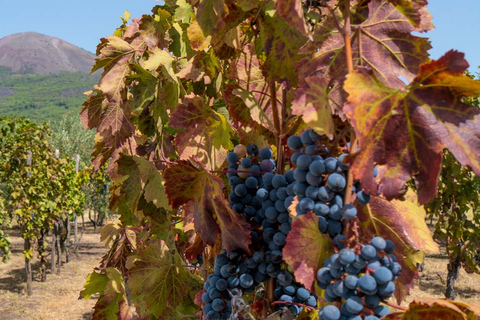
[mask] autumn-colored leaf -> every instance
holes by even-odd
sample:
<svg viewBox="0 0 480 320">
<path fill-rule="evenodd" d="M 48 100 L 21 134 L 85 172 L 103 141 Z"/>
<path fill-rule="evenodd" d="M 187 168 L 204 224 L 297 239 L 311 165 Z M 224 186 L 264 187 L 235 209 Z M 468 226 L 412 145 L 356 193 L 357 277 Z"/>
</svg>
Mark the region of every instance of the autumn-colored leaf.
<svg viewBox="0 0 480 320">
<path fill-rule="evenodd" d="M 303 2 L 296 0 L 278 0 L 276 3 L 277 12 L 282 18 L 292 26 L 296 27 L 302 34 L 307 35 L 307 28 L 304 16 Z"/>
<path fill-rule="evenodd" d="M 462 75 L 468 66 L 463 54 L 456 51 L 450 51 L 439 60 L 423 65 L 420 72 L 406 90 L 399 90 L 386 87 L 368 68 L 358 68 L 356 72 L 349 75 L 344 88 L 349 93 L 348 104 L 344 109 L 354 127 L 362 149 L 353 156 L 352 172 L 367 192 L 377 194 L 378 186 L 372 175 L 375 164 L 386 165 L 386 170 L 380 182 L 380 191 L 388 200 L 397 197 L 403 193 L 405 182 L 414 176 L 419 193 L 419 200 L 422 205 L 430 200 L 436 193 L 438 178 L 441 169 L 442 149 L 447 147 L 462 165 L 468 165 L 480 176 L 480 110 L 462 102 L 462 98 L 480 95 L 480 82 Z"/>
<path fill-rule="evenodd" d="M 389 0 L 397 9 L 404 14 L 415 27 L 417 31 L 422 32 L 426 32 L 433 29 L 432 18 L 427 8 L 428 0 Z"/>
<path fill-rule="evenodd" d="M 456 320 L 475 320 L 480 318 L 480 307 L 477 305 L 471 305 L 461 302 L 457 302 L 441 298 L 439 299 L 416 299 L 411 302 L 407 310 L 391 314 L 386 316 L 384 320 L 418 320 L 416 319 L 429 320 L 447 319 Z"/>
<path fill-rule="evenodd" d="M 298 75 L 294 68 L 301 57 L 300 48 L 306 43 L 307 39 L 297 28 L 291 26 L 277 14 L 271 16 L 267 13 L 262 17 L 260 25 L 260 38 L 262 42 L 263 50 L 266 53 L 265 62 L 260 66 L 268 82 L 275 81 L 283 83 L 286 88 L 296 87 L 298 80 Z"/>
<path fill-rule="evenodd" d="M 299 116 L 302 116 L 304 122 L 317 133 L 321 135 L 326 135 L 331 139 L 333 136 L 333 129 L 332 111 L 329 105 L 328 92 L 328 84 L 325 78 L 323 78 L 317 75 L 313 75 L 304 79 L 305 85 L 295 91 L 295 99 L 292 104 L 292 113 Z"/>
<path fill-rule="evenodd" d="M 366 10 L 355 14 L 356 30 L 352 31 L 352 53 L 354 65 L 369 66 L 380 80 L 391 87 L 403 88 L 406 84 L 398 78 L 400 76 L 410 82 L 419 70 L 419 65 L 427 61 L 430 45 L 427 39 L 415 36 L 410 33 L 416 30 L 411 21 L 386 0 L 369 1 Z M 299 81 L 297 99 L 303 95 L 314 95 L 310 80 L 321 77 L 329 89 L 328 93 L 329 103 L 336 113 L 342 116 L 341 110 L 345 101 L 346 97 L 343 87 L 343 82 L 348 72 L 347 67 L 343 35 L 338 29 L 335 21 L 341 19 L 341 13 L 335 12 L 336 18 L 328 14 L 319 25 L 314 35 L 314 40 L 305 44 L 299 52 L 308 55 L 297 63 L 297 69 Z M 314 106 L 320 110 L 322 105 L 314 101 Z"/>
<path fill-rule="evenodd" d="M 285 246 L 283 250 L 283 256 L 288 265 L 293 269 L 296 281 L 300 282 L 313 293 L 317 270 L 321 268 L 325 259 L 330 256 L 332 248 L 331 241 L 328 235 L 321 233 L 318 226 L 318 218 L 314 213 L 310 212 L 295 219 L 292 224 L 292 228 L 287 237 Z"/>
<path fill-rule="evenodd" d="M 128 284 L 136 299 L 140 300 L 140 315 L 151 314 L 157 317 L 166 316 L 172 313 L 176 306 L 186 299 L 194 299 L 188 293 L 194 293 L 200 289 L 200 283 L 188 270 L 178 265 L 183 263 L 174 248 L 170 249 L 163 240 L 157 239 L 150 241 L 145 249 L 140 252 L 138 259 L 129 271 Z"/>
<path fill-rule="evenodd" d="M 170 119 L 170 125 L 175 128 L 183 131 L 178 132 L 176 136 L 175 143 L 181 159 L 187 159 L 192 155 L 192 151 L 187 148 L 187 146 L 196 150 L 196 155 L 200 157 L 199 149 L 205 153 L 211 168 L 216 167 L 212 164 L 220 164 L 222 163 L 209 158 L 215 150 L 228 150 L 233 148 L 233 143 L 229 140 L 234 131 L 226 120 L 225 116 L 213 110 L 203 98 L 192 93 L 184 98 L 184 103 L 179 105 L 173 112 Z"/>
<path fill-rule="evenodd" d="M 212 246 L 216 243 L 221 232 L 222 243 L 224 248 L 229 251 L 240 249 L 248 251 L 248 246 L 251 242 L 250 237 L 249 225 L 242 216 L 235 213 L 230 209 L 224 198 L 223 192 L 224 186 L 222 180 L 208 172 L 203 166 L 197 162 L 189 161 L 181 161 L 177 164 L 168 166 L 164 175 L 169 203 L 175 208 L 183 205 L 187 215 L 193 215 L 196 233 L 199 233 L 205 243 Z"/>
<path fill-rule="evenodd" d="M 423 253 L 439 253 L 438 244 L 434 241 L 426 224 L 425 219 L 426 214 L 424 208 L 417 203 L 413 191 L 410 191 L 407 195 L 405 201 L 396 200 L 388 201 L 380 197 L 372 196 L 370 203 L 366 206 L 358 206 L 358 216 L 362 243 L 369 243 L 374 236 L 380 236 L 386 239 L 393 241 L 395 245 L 395 253 L 402 267 L 402 272 L 396 282 L 396 290 L 395 295 L 399 304 L 414 286 L 414 280 L 418 278 L 418 272 L 415 264 L 423 262 Z"/>
</svg>

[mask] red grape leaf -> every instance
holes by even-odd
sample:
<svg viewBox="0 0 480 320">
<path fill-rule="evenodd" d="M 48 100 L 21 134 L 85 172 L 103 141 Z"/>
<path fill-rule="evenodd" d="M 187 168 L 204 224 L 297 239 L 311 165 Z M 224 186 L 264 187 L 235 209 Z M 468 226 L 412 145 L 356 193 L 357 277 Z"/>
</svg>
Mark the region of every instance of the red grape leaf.
<svg viewBox="0 0 480 320">
<path fill-rule="evenodd" d="M 243 101 L 242 109 L 249 110 L 250 114 L 245 114 L 245 117 L 236 116 L 236 118 L 243 118 L 246 120 L 251 119 L 257 124 L 266 129 L 275 132 L 276 130 L 273 123 L 273 119 L 270 95 L 270 84 L 267 83 L 261 69 L 259 59 L 255 52 L 255 48 L 254 44 L 248 44 L 243 48 L 243 52 L 240 53 L 238 59 L 232 62 L 231 69 L 229 76 L 234 79 L 237 79 L 238 86 L 235 87 L 231 86 L 229 91 Z M 281 101 L 281 95 L 276 97 Z M 244 124 L 248 125 L 248 122 Z"/>
<path fill-rule="evenodd" d="M 389 0 L 391 4 L 395 5 L 396 8 L 405 15 L 416 29 L 416 31 L 422 32 L 426 32 L 433 29 L 432 18 L 427 8 L 428 0 Z"/>
<path fill-rule="evenodd" d="M 295 219 L 292 224 L 292 228 L 287 237 L 285 246 L 283 250 L 283 255 L 284 259 L 294 272 L 296 280 L 301 283 L 313 293 L 317 270 L 323 266 L 323 261 L 331 255 L 332 244 L 329 236 L 321 233 L 318 227 L 318 218 L 313 212 L 310 212 Z"/>
<path fill-rule="evenodd" d="M 263 16 L 259 16 L 260 26 L 260 39 L 262 42 L 263 50 L 266 55 L 265 60 L 260 66 L 268 82 L 275 81 L 282 83 L 286 88 L 295 87 L 298 81 L 298 75 L 295 69 L 297 63 L 301 56 L 299 53 L 300 48 L 306 43 L 307 39 L 297 28 L 291 26 L 277 14 L 271 15 L 268 13 Z"/>
<path fill-rule="evenodd" d="M 201 287 L 199 280 L 192 275 L 188 269 L 176 266 L 184 263 L 174 248 L 170 249 L 162 239 L 154 239 L 149 242 L 145 249 L 139 252 L 138 258 L 135 262 L 134 266 L 129 270 L 128 283 L 129 287 L 138 300 L 143 301 L 139 304 L 140 315 L 151 314 L 158 318 L 161 315 L 166 318 L 174 314 L 174 308 L 185 300 L 190 301 L 193 305 L 194 295 Z"/>
<path fill-rule="evenodd" d="M 446 319 L 453 320 L 472 320 L 480 318 L 480 307 L 477 305 L 471 305 L 461 302 L 457 302 L 441 298 L 439 299 L 414 299 L 409 305 L 408 310 L 390 314 L 385 317 L 385 320 L 417 320 L 415 319 L 430 320 Z"/>
<path fill-rule="evenodd" d="M 183 131 L 177 133 L 175 140 L 175 144 L 182 160 L 187 159 L 194 153 L 198 158 L 202 153 L 206 160 L 204 163 L 211 163 L 210 167 L 214 168 L 216 164 L 222 164 L 224 157 L 220 162 L 210 158 L 215 150 L 226 150 L 233 149 L 233 145 L 229 138 L 234 132 L 224 115 L 217 112 L 209 106 L 205 99 L 192 93 L 184 98 L 184 103 L 180 104 L 172 113 L 169 124 L 174 128 L 179 129 L 183 129 Z"/>
<path fill-rule="evenodd" d="M 168 166 L 164 173 L 165 183 L 169 203 L 175 208 L 183 205 L 187 215 L 193 215 L 196 232 L 200 235 L 205 243 L 212 246 L 216 243 L 221 232 L 223 247 L 229 251 L 240 249 L 248 251 L 248 246 L 251 241 L 250 236 L 249 225 L 242 216 L 234 213 L 229 207 L 224 198 L 223 190 L 224 185 L 221 179 L 211 174 L 206 170 L 197 162 L 191 161 L 181 161 L 177 164 Z"/>
<path fill-rule="evenodd" d="M 303 2 L 296 0 L 277 0 L 276 5 L 277 11 L 280 16 L 288 23 L 292 26 L 296 27 L 302 34 L 307 35 L 307 28 L 304 16 Z"/>
<path fill-rule="evenodd" d="M 419 69 L 419 65 L 427 61 L 430 45 L 427 39 L 414 36 L 410 33 L 416 30 L 409 19 L 405 16 L 386 0 L 369 2 L 365 12 L 355 13 L 356 29 L 352 34 L 352 52 L 354 65 L 370 66 L 381 81 L 392 87 L 404 88 L 405 84 L 398 78 L 401 76 L 410 82 Z M 322 78 L 329 90 L 328 96 L 330 105 L 342 117 L 342 110 L 346 97 L 343 87 L 344 80 L 348 72 L 345 57 L 344 41 L 342 33 L 337 29 L 334 17 L 330 14 L 323 19 L 314 35 L 314 40 L 305 44 L 301 49 L 299 53 L 309 55 L 297 62 L 297 69 L 299 82 L 298 87 L 297 99 L 305 94 L 307 103 L 314 103 L 315 108 L 325 108 L 325 104 L 316 103 L 308 95 L 316 96 L 311 91 L 311 76 Z M 342 18 L 336 16 L 337 20 Z"/>
<path fill-rule="evenodd" d="M 357 206 L 361 238 L 361 243 L 369 243 L 374 236 L 380 236 L 386 239 L 393 241 L 395 245 L 395 254 L 402 267 L 402 272 L 396 282 L 396 290 L 395 295 L 399 303 L 404 300 L 409 291 L 414 287 L 414 281 L 418 276 L 418 272 L 415 264 L 423 262 L 423 253 L 439 253 L 438 244 L 434 241 L 428 228 L 425 222 L 426 213 L 423 207 L 417 204 L 413 190 L 406 194 L 407 200 L 403 201 L 397 200 L 388 201 L 382 198 L 373 196 L 368 206 Z"/>
<path fill-rule="evenodd" d="M 377 195 L 378 186 L 372 174 L 375 164 L 386 165 L 385 173 L 380 182 L 381 192 L 388 199 L 399 197 L 403 192 L 406 183 L 412 176 L 416 179 L 420 204 L 426 203 L 436 194 L 438 178 L 441 169 L 442 149 L 447 147 L 462 165 L 469 165 L 477 175 L 480 175 L 480 110 L 462 102 L 462 98 L 480 95 L 480 82 L 463 75 L 468 66 L 463 54 L 456 51 L 450 51 L 440 59 L 423 65 L 420 72 L 406 90 L 399 90 L 386 87 L 368 68 L 360 67 L 348 77 L 345 83 L 345 89 L 349 94 L 348 103 L 344 109 L 355 130 L 362 149 L 352 156 L 352 171 L 355 178 L 360 180 L 365 191 Z"/>
</svg>

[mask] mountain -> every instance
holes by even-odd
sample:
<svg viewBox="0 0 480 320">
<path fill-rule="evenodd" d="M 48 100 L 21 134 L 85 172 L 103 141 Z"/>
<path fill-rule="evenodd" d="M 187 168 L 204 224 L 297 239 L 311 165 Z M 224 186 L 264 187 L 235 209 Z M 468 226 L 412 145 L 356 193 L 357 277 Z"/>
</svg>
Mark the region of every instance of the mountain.
<svg viewBox="0 0 480 320">
<path fill-rule="evenodd" d="M 31 74 L 57 74 L 61 72 L 78 72 L 89 73 L 94 62 L 95 56 L 91 53 L 61 39 L 34 32 L 25 32 L 10 35 L 0 39 L 0 65 L 9 69 L 14 73 Z"/>
</svg>

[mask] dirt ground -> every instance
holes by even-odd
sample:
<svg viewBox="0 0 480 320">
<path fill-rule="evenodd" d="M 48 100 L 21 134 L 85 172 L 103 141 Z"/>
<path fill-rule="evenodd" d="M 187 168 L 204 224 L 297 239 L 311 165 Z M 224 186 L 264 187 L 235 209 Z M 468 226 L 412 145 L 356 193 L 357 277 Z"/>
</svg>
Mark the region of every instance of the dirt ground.
<svg viewBox="0 0 480 320">
<path fill-rule="evenodd" d="M 52 274 L 48 268 L 46 282 L 39 282 L 39 261 L 34 257 L 32 267 L 34 280 L 33 285 L 33 293 L 31 297 L 25 296 L 25 274 L 23 254 L 23 242 L 17 230 L 13 230 L 10 235 L 12 254 L 11 260 L 6 264 L 0 263 L 0 320 L 35 320 L 92 319 L 92 309 L 98 296 L 93 296 L 88 300 L 78 300 L 79 293 L 83 288 L 86 277 L 98 263 L 107 250 L 100 241 L 99 233 L 86 223 L 86 229 L 81 240 L 77 254 L 70 253 L 70 262 L 65 265 L 65 255 L 63 255 L 63 264 L 60 275 Z M 50 263 L 50 255 L 46 258 Z"/>
<path fill-rule="evenodd" d="M 34 259 L 33 268 L 34 272 L 33 295 L 28 298 L 24 293 L 25 289 L 24 260 L 22 255 L 23 245 L 23 240 L 19 237 L 18 230 L 11 233 L 12 249 L 12 260 L 6 264 L 0 263 L 0 320 L 36 320 L 51 319 L 60 320 L 91 319 L 97 295 L 88 300 L 78 300 L 79 293 L 83 287 L 86 277 L 98 263 L 101 257 L 106 251 L 99 239 L 99 231 L 94 232 L 88 224 L 77 255 L 71 254 L 71 262 L 64 264 L 60 276 L 48 273 L 47 282 L 39 282 L 39 268 L 38 261 Z M 447 259 L 444 249 L 439 255 L 427 256 L 424 271 L 416 282 L 416 286 L 408 300 L 404 305 L 415 298 L 442 298 L 445 288 Z M 466 274 L 462 269 L 456 287 L 458 296 L 457 300 L 471 303 L 480 304 L 480 275 Z"/>
</svg>

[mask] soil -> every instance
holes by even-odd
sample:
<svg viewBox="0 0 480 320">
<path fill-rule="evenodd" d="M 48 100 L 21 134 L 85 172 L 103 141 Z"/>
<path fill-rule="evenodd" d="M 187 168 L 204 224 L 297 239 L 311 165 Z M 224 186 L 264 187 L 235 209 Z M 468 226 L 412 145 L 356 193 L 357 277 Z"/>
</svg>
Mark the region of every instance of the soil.
<svg viewBox="0 0 480 320">
<path fill-rule="evenodd" d="M 107 251 L 99 239 L 99 230 L 94 231 L 92 226 L 88 224 L 76 254 L 71 254 L 71 261 L 66 265 L 64 256 L 60 275 L 48 273 L 46 282 L 39 282 L 39 263 L 35 256 L 33 263 L 34 276 L 33 289 L 33 296 L 27 297 L 25 293 L 25 277 L 23 252 L 23 242 L 18 231 L 14 229 L 9 233 L 12 244 L 12 259 L 6 264 L 0 263 L 0 320 L 30 320 L 57 319 L 62 320 L 91 319 L 94 305 L 99 295 L 94 295 L 88 300 L 78 300 L 79 293 L 82 289 L 87 275 L 97 266 L 101 258 Z M 443 249 L 440 254 L 427 256 L 424 271 L 420 273 L 420 277 L 416 282 L 416 287 L 412 290 L 411 295 L 402 305 L 406 305 L 415 298 L 444 298 L 448 259 Z M 466 274 L 462 268 L 456 284 L 457 300 L 473 304 L 480 304 L 480 275 L 474 274 Z M 49 262 L 50 257 L 46 257 Z"/>
</svg>

